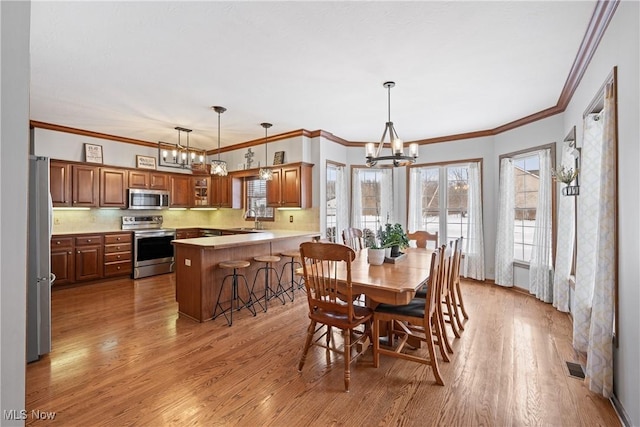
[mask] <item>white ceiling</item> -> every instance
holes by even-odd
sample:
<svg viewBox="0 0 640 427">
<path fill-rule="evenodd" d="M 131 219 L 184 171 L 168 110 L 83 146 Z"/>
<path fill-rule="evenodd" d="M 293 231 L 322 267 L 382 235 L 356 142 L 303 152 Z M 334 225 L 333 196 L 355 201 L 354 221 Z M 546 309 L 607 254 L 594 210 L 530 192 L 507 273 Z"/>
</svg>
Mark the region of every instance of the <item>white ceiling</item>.
<svg viewBox="0 0 640 427">
<path fill-rule="evenodd" d="M 390 79 L 397 83 L 391 91 L 391 118 L 401 138 L 408 141 L 494 128 L 556 105 L 595 5 L 596 1 L 422 2 L 81 2 L 33 1 L 31 8 L 31 119 L 55 124 L 148 141 L 177 141 L 176 125 L 192 129 L 191 144 L 203 148 L 214 148 L 217 143 L 217 115 L 209 107 L 220 104 L 229 110 L 221 116 L 221 143 L 222 147 L 264 137 L 260 122 L 273 122 L 270 136 L 302 128 L 309 130 L 323 129 L 349 141 L 379 141 L 387 118 L 387 92 L 381 84 Z"/>
</svg>

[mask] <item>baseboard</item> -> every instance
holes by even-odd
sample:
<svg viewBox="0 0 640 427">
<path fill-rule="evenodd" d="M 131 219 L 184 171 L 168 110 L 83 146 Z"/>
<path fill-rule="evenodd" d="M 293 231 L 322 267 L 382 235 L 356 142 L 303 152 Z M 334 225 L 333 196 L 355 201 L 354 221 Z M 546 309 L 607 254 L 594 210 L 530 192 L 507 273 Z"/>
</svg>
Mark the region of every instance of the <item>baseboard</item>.
<svg viewBox="0 0 640 427">
<path fill-rule="evenodd" d="M 620 420 L 621 424 L 626 427 L 631 427 L 632 425 L 628 415 L 621 404 L 617 398 L 615 394 L 609 399 L 613 407 Z"/>
</svg>

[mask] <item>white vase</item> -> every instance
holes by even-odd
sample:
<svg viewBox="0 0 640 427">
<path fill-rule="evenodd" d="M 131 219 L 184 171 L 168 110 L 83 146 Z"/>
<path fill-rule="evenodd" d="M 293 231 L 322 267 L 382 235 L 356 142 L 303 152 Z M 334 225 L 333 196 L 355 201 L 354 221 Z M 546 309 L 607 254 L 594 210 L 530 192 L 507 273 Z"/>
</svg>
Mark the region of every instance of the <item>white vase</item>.
<svg viewBox="0 0 640 427">
<path fill-rule="evenodd" d="M 384 249 L 385 253 L 386 258 L 391 256 L 391 247 L 388 247 Z"/>
<path fill-rule="evenodd" d="M 381 265 L 384 263 L 385 255 L 385 250 L 383 249 L 378 249 L 368 248 L 368 260 L 369 264 L 374 265 Z"/>
</svg>

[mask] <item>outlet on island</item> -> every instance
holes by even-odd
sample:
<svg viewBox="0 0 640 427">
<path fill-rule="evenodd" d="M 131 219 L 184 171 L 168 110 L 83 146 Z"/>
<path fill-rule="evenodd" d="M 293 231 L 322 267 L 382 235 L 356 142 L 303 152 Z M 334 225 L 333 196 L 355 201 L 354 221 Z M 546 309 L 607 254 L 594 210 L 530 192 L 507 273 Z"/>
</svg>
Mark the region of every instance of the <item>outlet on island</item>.
<svg viewBox="0 0 640 427">
<path fill-rule="evenodd" d="M 293 215 L 290 215 L 289 218 L 289 222 L 292 223 L 293 223 Z"/>
<path fill-rule="evenodd" d="M 191 260 L 189 259 L 185 259 L 185 265 L 187 266 L 191 266 Z"/>
</svg>

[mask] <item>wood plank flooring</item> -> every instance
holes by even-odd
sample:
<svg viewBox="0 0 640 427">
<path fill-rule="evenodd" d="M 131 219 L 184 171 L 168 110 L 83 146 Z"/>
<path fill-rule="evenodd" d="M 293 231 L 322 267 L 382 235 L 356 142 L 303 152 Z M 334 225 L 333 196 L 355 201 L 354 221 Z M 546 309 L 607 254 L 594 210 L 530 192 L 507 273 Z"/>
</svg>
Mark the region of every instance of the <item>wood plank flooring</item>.
<svg viewBox="0 0 640 427">
<path fill-rule="evenodd" d="M 202 324 L 177 316 L 174 275 L 165 275 L 133 281 L 126 279 L 54 291 L 52 296 L 53 352 L 27 367 L 27 425 L 101 426 L 162 425 L 253 426 L 399 425 L 408 426 L 526 426 L 531 425 L 610 426 L 621 425 L 609 401 L 592 394 L 581 380 L 569 377 L 564 360 L 579 361 L 571 348 L 570 318 L 530 296 L 491 285 L 463 281 L 464 298 L 470 316 L 460 339 L 452 339 L 454 352 L 451 363 L 439 363 L 446 386 L 435 385 L 431 370 L 426 366 L 402 360 L 381 357 L 381 367 L 374 369 L 370 352 L 352 368 L 351 392 L 343 392 L 343 360 L 335 355 L 328 358 L 322 349 L 312 347 L 302 373 L 296 370 L 308 323 L 306 297 L 302 292 L 297 293 L 295 303 L 272 300 L 268 312 L 253 317 L 246 309 L 234 314 L 234 326 L 228 327 L 223 317 Z M 37 420 L 30 415 L 32 410 L 56 412 L 54 421 Z"/>
</svg>

